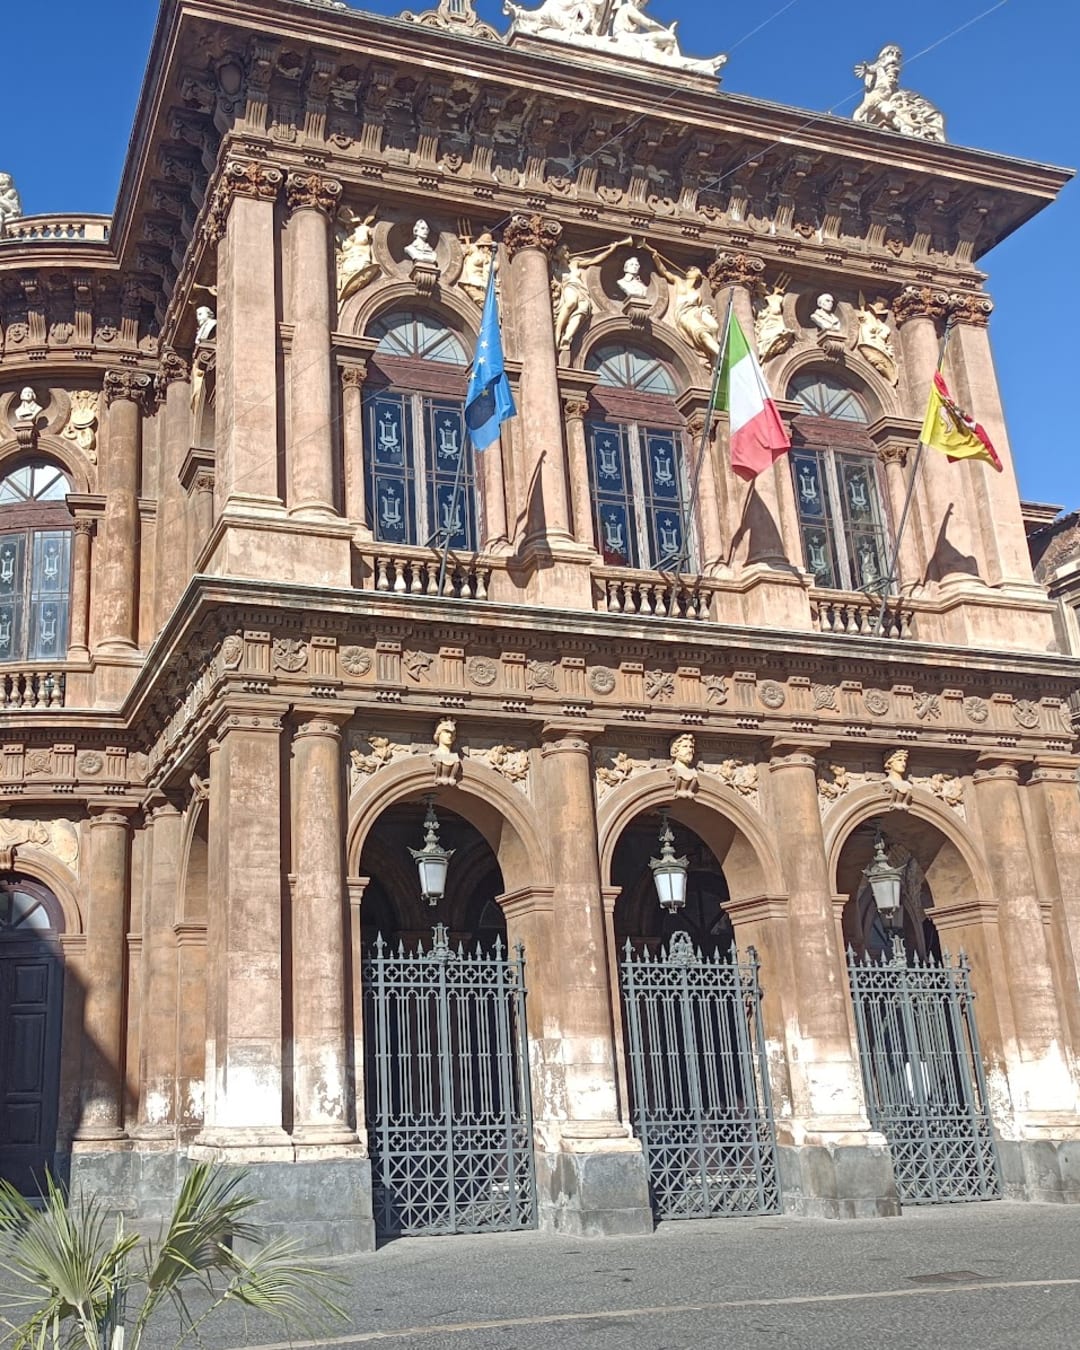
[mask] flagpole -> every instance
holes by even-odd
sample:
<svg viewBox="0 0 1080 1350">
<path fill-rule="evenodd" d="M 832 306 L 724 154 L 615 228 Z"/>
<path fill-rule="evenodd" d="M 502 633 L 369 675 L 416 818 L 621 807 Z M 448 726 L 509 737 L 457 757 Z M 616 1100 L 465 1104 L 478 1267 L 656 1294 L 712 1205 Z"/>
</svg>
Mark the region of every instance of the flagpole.
<svg viewBox="0 0 1080 1350">
<path fill-rule="evenodd" d="M 920 434 L 915 458 L 910 475 L 888 569 L 883 581 L 877 628 L 878 634 L 883 636 L 888 597 L 893 586 L 898 584 L 897 566 L 900 550 L 910 513 L 919 468 L 925 447 Z M 941 373 L 953 325 L 950 317 L 940 342 L 936 371 Z"/>
<path fill-rule="evenodd" d="M 720 344 L 713 368 L 708 406 L 699 444 L 689 500 L 684 515 L 683 540 L 682 549 L 675 559 L 676 569 L 674 575 L 678 576 L 681 570 L 680 563 L 689 563 L 689 535 L 692 528 L 702 469 L 707 451 L 715 408 L 717 392 L 728 342 L 733 305 L 734 285 L 728 288 L 727 302 Z M 663 571 L 662 566 L 658 564 L 657 571 Z"/>
</svg>

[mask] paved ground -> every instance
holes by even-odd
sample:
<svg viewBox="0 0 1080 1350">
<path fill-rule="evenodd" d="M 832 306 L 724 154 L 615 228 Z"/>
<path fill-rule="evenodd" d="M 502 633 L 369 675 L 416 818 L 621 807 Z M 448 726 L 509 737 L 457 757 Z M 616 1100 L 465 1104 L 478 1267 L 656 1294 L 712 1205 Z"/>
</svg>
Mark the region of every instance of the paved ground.
<svg viewBox="0 0 1080 1350">
<path fill-rule="evenodd" d="M 950 1350 L 1074 1350 L 1080 1343 L 1080 1208 L 996 1203 L 908 1210 L 902 1219 L 830 1223 L 780 1217 L 663 1224 L 651 1238 L 586 1241 L 527 1234 L 406 1240 L 388 1244 L 374 1254 L 333 1263 L 349 1283 L 343 1299 L 354 1324 L 322 1340 L 291 1343 L 296 1350 L 374 1345 L 391 1350 L 694 1350 L 728 1347 L 782 1347 L 786 1350 L 873 1350 L 879 1347 L 946 1347 Z M 288 1350 L 271 1326 L 230 1316 L 204 1328 L 207 1350 Z"/>
</svg>

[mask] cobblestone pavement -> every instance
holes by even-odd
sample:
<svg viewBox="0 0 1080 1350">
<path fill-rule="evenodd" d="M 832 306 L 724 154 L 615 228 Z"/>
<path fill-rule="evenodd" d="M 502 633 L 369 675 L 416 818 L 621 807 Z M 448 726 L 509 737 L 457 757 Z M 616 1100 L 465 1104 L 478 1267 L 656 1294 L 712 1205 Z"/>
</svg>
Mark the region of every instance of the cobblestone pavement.
<svg viewBox="0 0 1080 1350">
<path fill-rule="evenodd" d="M 389 1243 L 374 1254 L 333 1263 L 349 1284 L 343 1299 L 353 1325 L 315 1341 L 293 1341 L 297 1350 L 370 1345 L 427 1350 L 707 1350 L 713 1347 L 782 1347 L 786 1350 L 867 1350 L 871 1347 L 946 1347 L 950 1350 L 1002 1350 L 1006 1347 L 1073 1350 L 1080 1344 L 1080 1208 L 999 1203 L 908 1210 L 901 1219 L 828 1223 L 783 1217 L 670 1223 L 644 1238 L 591 1240 L 523 1234 L 414 1239 Z M 288 1350 L 277 1331 L 263 1323 L 231 1316 L 204 1328 L 207 1350 Z"/>
</svg>

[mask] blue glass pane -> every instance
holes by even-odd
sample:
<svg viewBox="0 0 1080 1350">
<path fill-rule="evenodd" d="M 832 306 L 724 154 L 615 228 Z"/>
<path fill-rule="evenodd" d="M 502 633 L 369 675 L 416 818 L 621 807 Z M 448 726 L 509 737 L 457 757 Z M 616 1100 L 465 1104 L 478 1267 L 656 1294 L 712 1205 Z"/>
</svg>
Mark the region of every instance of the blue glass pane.
<svg viewBox="0 0 1080 1350">
<path fill-rule="evenodd" d="M 413 542 L 411 492 L 405 482 L 399 477 L 375 474 L 374 485 L 375 532 L 377 538 L 385 542 L 400 543 Z"/>
<path fill-rule="evenodd" d="M 853 544 L 854 583 L 857 588 L 874 587 L 880 580 L 887 569 L 881 554 L 880 541 L 877 536 L 869 534 L 859 534 L 854 537 Z"/>
<path fill-rule="evenodd" d="M 598 512 L 600 531 L 600 549 L 604 562 L 612 565 L 627 566 L 632 564 L 633 558 L 630 514 L 627 505 L 618 503 L 602 503 Z"/>
<path fill-rule="evenodd" d="M 622 438 L 618 427 L 605 424 L 592 424 L 590 428 L 593 453 L 594 484 L 598 493 L 624 493 L 627 488 L 627 477 L 623 451 Z"/>
<path fill-rule="evenodd" d="M 460 485 L 444 482 L 436 485 L 434 495 L 436 520 L 432 523 L 438 532 L 448 537 L 451 548 L 463 549 L 471 547 L 468 503 Z"/>
<path fill-rule="evenodd" d="M 836 570 L 832 554 L 832 545 L 827 531 L 823 528 L 803 527 L 803 545 L 806 568 L 813 575 L 816 586 L 832 588 L 836 586 Z"/>
<path fill-rule="evenodd" d="M 857 464 L 841 463 L 841 472 L 846 511 L 853 522 L 869 521 L 873 519 L 873 500 L 872 491 L 866 466 Z"/>
<path fill-rule="evenodd" d="M 442 546 L 449 530 L 450 547 L 460 549 L 476 548 L 475 505 L 472 449 L 467 437 L 462 403 L 446 400 L 424 399 L 425 461 L 427 478 L 426 495 L 428 515 L 427 535 L 438 546 Z"/>
<path fill-rule="evenodd" d="M 674 433 L 650 431 L 647 434 L 647 470 L 651 493 L 654 498 L 677 501 L 679 497 L 679 486 Z"/>
<path fill-rule="evenodd" d="M 652 513 L 653 561 L 655 565 L 673 562 L 682 553 L 683 539 L 683 529 L 681 516 L 677 512 L 655 509 Z"/>
<path fill-rule="evenodd" d="M 805 518 L 824 518 L 827 510 L 826 494 L 819 464 L 815 456 L 792 454 L 791 458 L 798 509 L 801 516 Z"/>
<path fill-rule="evenodd" d="M 462 409 L 458 406 L 450 405 L 435 405 L 432 410 L 433 449 L 439 470 L 456 472 L 464 443 L 464 421 Z"/>
<path fill-rule="evenodd" d="M 22 534 L 0 537 L 0 600 L 6 601 L 10 597 L 16 596 L 21 598 L 24 585 L 24 561 L 26 537 Z"/>
<path fill-rule="evenodd" d="M 378 396 L 371 400 L 372 451 L 375 463 L 381 466 L 404 466 L 407 442 L 406 410 L 402 398 Z"/>
</svg>

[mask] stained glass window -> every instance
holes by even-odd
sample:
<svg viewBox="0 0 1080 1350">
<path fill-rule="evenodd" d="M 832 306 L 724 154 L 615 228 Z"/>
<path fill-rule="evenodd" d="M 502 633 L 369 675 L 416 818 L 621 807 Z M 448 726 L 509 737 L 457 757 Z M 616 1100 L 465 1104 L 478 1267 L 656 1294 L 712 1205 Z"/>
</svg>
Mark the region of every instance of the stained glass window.
<svg viewBox="0 0 1080 1350">
<path fill-rule="evenodd" d="M 67 653 L 71 558 L 71 531 L 64 523 L 69 517 L 63 500 L 72 488 L 63 470 L 44 462 L 32 462 L 19 467 L 0 481 L 0 662 L 61 660 Z"/>
<path fill-rule="evenodd" d="M 369 387 L 365 393 L 365 462 L 370 520 L 375 538 L 386 543 L 442 546 L 447 540 L 453 549 L 473 550 L 479 547 L 472 452 L 464 421 L 464 373 L 470 359 L 461 340 L 436 316 L 417 311 L 397 311 L 376 321 L 370 333 L 379 340 L 373 364 L 385 374 L 385 387 Z M 447 393 L 460 388 L 460 398 Z M 381 367 L 379 357 L 389 358 Z"/>
<path fill-rule="evenodd" d="M 611 415 L 592 415 L 587 422 L 590 478 L 593 490 L 596 545 L 604 561 L 613 566 L 656 568 L 690 567 L 684 553 L 686 488 L 680 420 L 673 398 L 677 386 L 663 361 L 642 349 L 609 343 L 593 352 L 586 364 L 600 376 L 599 384 L 615 396 L 605 407 Z"/>
<path fill-rule="evenodd" d="M 801 405 L 803 411 L 812 415 L 848 421 L 864 423 L 869 420 L 864 406 L 856 393 L 840 381 L 824 373 L 808 372 L 794 377 L 790 383 L 788 397 Z"/>
</svg>

